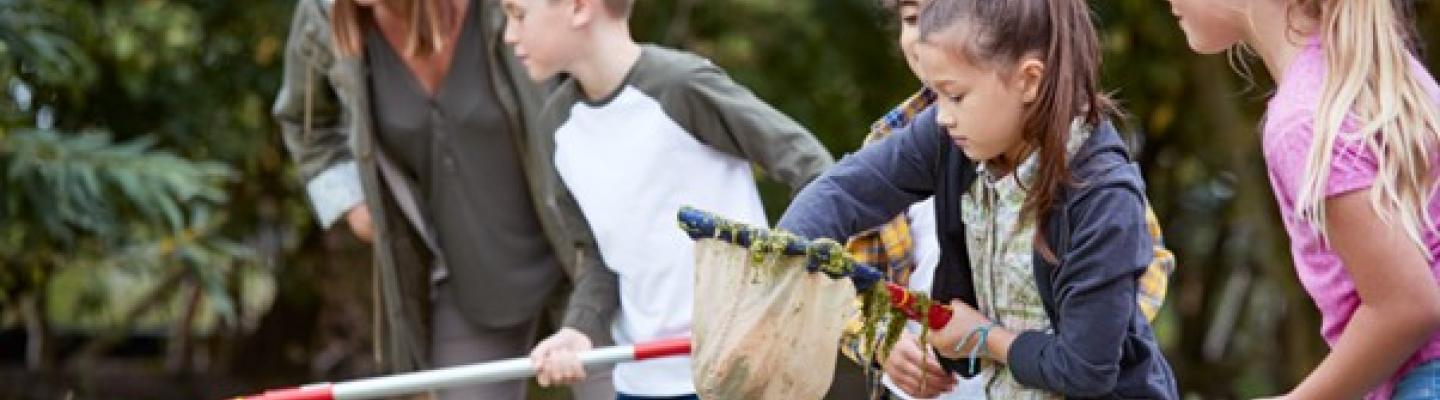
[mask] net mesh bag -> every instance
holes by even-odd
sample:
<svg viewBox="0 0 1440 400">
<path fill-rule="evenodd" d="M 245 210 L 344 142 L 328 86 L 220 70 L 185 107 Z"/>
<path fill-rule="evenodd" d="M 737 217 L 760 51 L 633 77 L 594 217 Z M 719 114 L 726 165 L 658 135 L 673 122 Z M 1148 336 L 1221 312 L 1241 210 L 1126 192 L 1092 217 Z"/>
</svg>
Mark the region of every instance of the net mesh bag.
<svg viewBox="0 0 1440 400">
<path fill-rule="evenodd" d="M 907 318 L 926 322 L 927 327 L 943 327 L 952 313 L 943 306 L 934 304 L 925 296 L 884 281 L 882 274 L 873 268 L 856 264 L 839 243 L 828 239 L 808 240 L 780 231 L 751 227 L 688 207 L 679 212 L 680 225 L 696 242 L 695 292 L 692 322 L 692 355 L 693 377 L 699 396 L 708 399 L 818 399 L 824 396 L 832 380 L 837 350 L 843 335 L 853 335 L 861 347 L 858 355 L 864 363 L 883 358 L 900 335 L 883 335 L 886 331 L 899 332 Z"/>
<path fill-rule="evenodd" d="M 696 243 L 695 294 L 692 331 L 694 379 L 698 395 L 706 399 L 818 399 L 824 396 L 833 378 L 837 348 L 846 324 L 856 312 L 854 286 L 847 280 L 806 272 L 807 257 L 752 253 L 751 249 L 717 239 L 701 239 Z"/>
</svg>

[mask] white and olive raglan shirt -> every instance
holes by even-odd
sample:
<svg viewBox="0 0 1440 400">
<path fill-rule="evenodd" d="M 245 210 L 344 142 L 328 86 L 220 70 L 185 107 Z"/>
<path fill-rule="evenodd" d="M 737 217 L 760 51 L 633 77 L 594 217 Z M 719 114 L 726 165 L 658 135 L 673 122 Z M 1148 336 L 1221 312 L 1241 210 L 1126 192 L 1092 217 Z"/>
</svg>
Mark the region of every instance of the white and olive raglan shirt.
<svg viewBox="0 0 1440 400">
<path fill-rule="evenodd" d="M 676 212 L 686 204 L 756 226 L 768 226 L 751 165 L 756 164 L 770 176 L 797 191 L 832 163 L 830 155 L 808 131 L 740 86 L 709 61 L 691 54 L 647 45 L 619 89 L 599 101 L 588 101 L 575 80 L 563 81 L 547 101 L 540 128 L 555 131 L 554 164 L 563 183 L 589 224 L 606 270 L 579 272 L 613 274 L 612 285 L 580 285 L 575 290 L 618 290 L 619 309 L 610 330 L 618 345 L 689 336 L 693 298 L 693 241 L 677 227 Z M 617 391 L 630 395 L 665 396 L 695 393 L 688 356 L 622 364 L 612 372 Z"/>
</svg>

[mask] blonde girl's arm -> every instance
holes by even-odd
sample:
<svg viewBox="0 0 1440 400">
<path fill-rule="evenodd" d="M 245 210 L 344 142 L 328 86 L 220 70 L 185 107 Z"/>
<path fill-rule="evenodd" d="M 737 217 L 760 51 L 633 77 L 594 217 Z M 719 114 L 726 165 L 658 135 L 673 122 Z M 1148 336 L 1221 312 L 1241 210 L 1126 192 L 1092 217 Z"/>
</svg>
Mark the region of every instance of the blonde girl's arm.
<svg viewBox="0 0 1440 400">
<path fill-rule="evenodd" d="M 1330 244 L 1340 256 L 1361 297 L 1361 304 L 1330 353 L 1314 371 L 1287 397 L 1299 399 L 1358 399 L 1391 376 L 1440 326 L 1440 288 L 1423 253 L 1398 225 L 1383 223 L 1369 201 L 1367 190 L 1357 190 L 1329 198 L 1325 204 Z"/>
</svg>

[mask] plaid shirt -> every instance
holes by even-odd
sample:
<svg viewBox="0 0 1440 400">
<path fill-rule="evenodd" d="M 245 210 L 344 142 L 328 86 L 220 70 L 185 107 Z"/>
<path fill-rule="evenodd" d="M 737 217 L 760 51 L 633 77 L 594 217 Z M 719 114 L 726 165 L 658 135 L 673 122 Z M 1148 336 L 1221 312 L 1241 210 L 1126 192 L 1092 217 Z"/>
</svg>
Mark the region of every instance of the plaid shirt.
<svg viewBox="0 0 1440 400">
<path fill-rule="evenodd" d="M 889 281 L 904 285 L 915 267 L 913 247 L 908 218 L 905 214 L 900 214 L 892 221 L 880 227 L 853 237 L 848 241 L 846 247 L 848 252 L 857 262 L 874 266 L 885 272 Z M 924 89 L 903 102 L 879 120 L 872 124 L 871 131 L 864 140 L 864 146 L 886 137 L 894 131 L 909 126 L 916 116 L 934 103 L 936 95 L 928 89 Z"/>
<path fill-rule="evenodd" d="M 905 286 L 916 266 L 913 254 L 913 244 L 908 216 L 902 213 L 889 223 L 850 238 L 846 245 L 847 251 L 857 262 L 870 265 L 882 270 L 890 282 Z M 1164 245 L 1162 229 L 1154 211 L 1147 203 L 1146 212 L 1146 223 L 1153 240 L 1154 256 L 1150 265 L 1141 277 L 1137 303 L 1148 321 L 1153 321 L 1164 302 L 1168 289 L 1168 279 L 1177 266 L 1174 254 Z M 922 89 L 917 93 L 901 103 L 874 123 L 863 143 L 867 145 L 887 136 L 896 130 L 909 126 L 915 117 L 935 102 L 936 94 L 928 89 Z M 841 351 L 846 357 L 858 362 L 860 359 L 862 322 L 858 316 L 851 321 L 841 343 Z M 884 360 L 871 360 L 878 364 Z"/>
<path fill-rule="evenodd" d="M 908 284 L 910 276 L 916 266 L 913 254 L 914 248 L 908 215 L 902 213 L 893 220 L 879 227 L 854 236 L 847 241 L 846 250 L 856 262 L 873 266 L 885 273 L 888 281 L 904 286 Z M 916 116 L 935 102 L 936 94 L 928 89 L 922 89 L 872 124 L 870 132 L 863 141 L 863 145 L 868 145 L 885 137 L 895 131 L 909 126 Z M 858 315 L 850 321 L 846 334 L 841 338 L 841 352 L 856 363 L 862 360 L 862 322 Z M 870 375 L 878 381 L 879 373 Z M 884 360 L 870 360 L 879 364 Z M 859 310 L 860 299 L 855 301 Z M 875 394 L 882 394 L 886 391 L 880 390 Z M 877 329 L 883 331 L 883 325 Z"/>
</svg>

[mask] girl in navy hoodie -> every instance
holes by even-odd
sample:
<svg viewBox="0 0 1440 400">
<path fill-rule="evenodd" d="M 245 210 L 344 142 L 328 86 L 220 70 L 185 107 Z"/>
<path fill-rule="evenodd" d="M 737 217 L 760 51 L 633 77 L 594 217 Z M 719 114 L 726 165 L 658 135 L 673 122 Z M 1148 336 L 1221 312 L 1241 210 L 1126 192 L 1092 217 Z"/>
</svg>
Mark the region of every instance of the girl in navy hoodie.
<svg viewBox="0 0 1440 400">
<path fill-rule="evenodd" d="M 957 312 L 950 324 L 930 335 L 947 368 L 966 376 L 981 375 L 989 398 L 1177 398 L 1174 375 L 1156 345 L 1151 329 L 1135 302 L 1139 279 L 1154 251 L 1146 227 L 1142 178 L 1108 118 L 1117 112 L 1098 89 L 1099 51 L 1097 36 L 1084 0 L 931 0 L 921 13 L 918 61 L 925 83 L 939 98 L 911 126 L 846 158 L 800 193 L 778 226 L 803 236 L 843 238 L 881 224 L 915 202 L 933 194 L 942 253 L 932 292 L 937 300 L 950 302 Z"/>
</svg>

